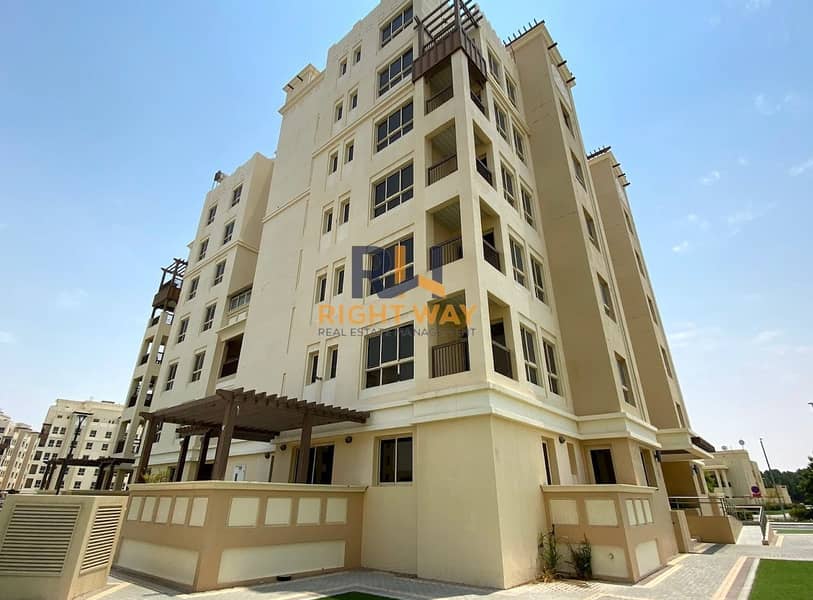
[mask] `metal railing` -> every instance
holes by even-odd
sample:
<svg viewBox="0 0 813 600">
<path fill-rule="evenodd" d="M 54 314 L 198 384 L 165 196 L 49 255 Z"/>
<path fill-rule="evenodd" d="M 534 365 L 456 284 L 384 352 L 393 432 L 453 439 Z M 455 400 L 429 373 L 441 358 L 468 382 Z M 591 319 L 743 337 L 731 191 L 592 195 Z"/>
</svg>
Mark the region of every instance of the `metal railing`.
<svg viewBox="0 0 813 600">
<path fill-rule="evenodd" d="M 699 497 L 693 496 L 670 496 L 669 501 L 671 509 L 675 510 L 696 509 L 702 514 L 704 508 L 708 508 L 714 513 L 722 515 L 727 514 L 734 517 L 736 512 L 734 504 L 729 498 L 721 497 L 713 497 L 703 496 Z"/>
<path fill-rule="evenodd" d="M 513 378 L 512 366 L 511 365 L 511 354 L 509 349 L 496 341 L 492 341 L 491 344 L 495 371 L 510 378 Z"/>
<path fill-rule="evenodd" d="M 455 154 L 443 159 L 437 163 L 428 168 L 428 185 L 432 185 L 432 184 L 458 170 L 457 156 Z"/>
<path fill-rule="evenodd" d="M 484 256 L 485 260 L 495 268 L 500 271 L 502 270 L 501 267 L 500 254 L 498 250 L 490 243 L 487 240 L 483 239 L 483 244 Z"/>
<path fill-rule="evenodd" d="M 487 107 L 483 104 L 482 100 L 479 95 L 473 91 L 469 94 L 473 102 L 480 110 L 487 118 L 488 116 Z"/>
<path fill-rule="evenodd" d="M 432 347 L 432 377 L 440 377 L 470 370 L 469 362 L 468 345 L 466 340 L 449 342 Z"/>
<path fill-rule="evenodd" d="M 425 114 L 429 114 L 453 97 L 454 93 L 452 85 L 449 85 L 426 100 L 425 105 Z"/>
<path fill-rule="evenodd" d="M 479 159 L 476 159 L 476 168 L 478 173 L 493 187 L 493 176 L 486 163 Z"/>
<path fill-rule="evenodd" d="M 455 261 L 463 258 L 462 238 L 458 237 L 444 242 L 430 248 L 430 268 L 435 269 Z"/>
</svg>

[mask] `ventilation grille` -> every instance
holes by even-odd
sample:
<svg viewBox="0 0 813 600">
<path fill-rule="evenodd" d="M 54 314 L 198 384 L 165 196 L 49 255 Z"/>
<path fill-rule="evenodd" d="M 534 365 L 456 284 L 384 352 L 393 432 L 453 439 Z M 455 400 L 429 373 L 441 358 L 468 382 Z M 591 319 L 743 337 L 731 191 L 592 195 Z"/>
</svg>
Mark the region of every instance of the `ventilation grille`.
<svg viewBox="0 0 813 600">
<path fill-rule="evenodd" d="M 79 505 L 67 505 L 53 506 L 17 503 L 14 508 L 8 524 L 5 536 L 0 547 L 0 572 L 24 572 L 45 575 L 59 575 L 62 571 L 80 509 Z"/>
<path fill-rule="evenodd" d="M 92 569 L 106 566 L 111 557 L 123 508 L 119 506 L 106 506 L 97 508 L 80 569 L 80 573 Z"/>
</svg>

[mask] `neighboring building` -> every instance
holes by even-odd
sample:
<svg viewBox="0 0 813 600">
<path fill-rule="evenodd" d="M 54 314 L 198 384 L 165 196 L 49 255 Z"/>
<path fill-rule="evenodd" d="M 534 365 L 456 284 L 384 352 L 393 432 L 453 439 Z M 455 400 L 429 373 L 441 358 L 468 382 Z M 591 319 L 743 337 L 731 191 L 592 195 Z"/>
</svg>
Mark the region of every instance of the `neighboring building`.
<svg viewBox="0 0 813 600">
<path fill-rule="evenodd" d="M 18 491 L 33 490 L 35 477 L 32 473 L 32 460 L 37 443 L 38 432 L 33 431 L 29 425 L 18 423 L 13 423 L 9 419 L 0 422 L 0 427 L 4 428 L 3 436 L 0 436 L 0 474 L 0 490 L 6 490 L 13 489 Z"/>
<path fill-rule="evenodd" d="M 155 395 L 160 369 L 168 346 L 170 328 L 174 318 L 174 311 L 180 296 L 180 292 L 186 267 L 186 260 L 174 259 L 170 266 L 162 268 L 162 278 L 152 303 L 152 308 L 140 346 L 125 403 L 114 439 L 114 444 L 109 454 L 113 457 L 132 461 L 138 453 L 143 432 L 143 412 L 150 409 Z M 106 489 L 112 486 L 116 489 L 122 489 L 129 478 L 133 462 L 124 462 L 118 468 L 103 475 L 102 486 Z"/>
<path fill-rule="evenodd" d="M 73 458 L 92 460 L 109 456 L 113 449 L 114 438 L 119 418 L 123 409 L 122 405 L 105 401 L 80 401 L 57 399 L 47 412 L 38 444 L 33 457 L 31 470 L 37 474 L 33 487 L 45 490 L 54 490 L 59 478 L 60 468 L 48 470 L 48 460 L 67 458 L 75 438 Z M 67 467 L 61 488 L 67 490 L 87 490 L 94 488 L 97 472 L 93 466 Z M 77 428 L 80 422 L 80 415 L 87 415 L 78 432 Z"/>
<path fill-rule="evenodd" d="M 736 499 L 744 499 L 766 497 L 766 487 L 757 463 L 751 460 L 748 451 L 744 449 L 725 449 L 713 453 L 713 457 L 704 461 L 704 472 L 710 474 L 715 486 L 713 491 L 723 493 L 728 497 Z"/>
<path fill-rule="evenodd" d="M 791 505 L 793 503 L 786 485 L 778 485 L 774 486 L 767 486 L 765 489 L 765 498 L 769 501 L 782 503 L 787 506 Z"/>
<path fill-rule="evenodd" d="M 539 534 L 551 529 L 575 542 L 592 538 L 595 576 L 636 581 L 664 565 L 679 549 L 668 494 L 706 495 L 697 461 L 713 449 L 691 430 L 662 329 L 645 312 L 654 294 L 645 276 L 631 276 L 641 252 L 627 201 L 610 154 L 586 156 L 571 89 L 575 79 L 543 23 L 504 46 L 478 9 L 455 3 L 384 1 L 329 50 L 324 72 L 309 64 L 287 83 L 277 155 L 273 161 L 257 154 L 229 176 L 216 175 L 217 186 L 207 194 L 190 254 L 141 451 L 142 462 L 174 479 L 223 479 L 365 486 L 361 566 L 504 589 L 536 578 Z M 239 404 L 215 415 L 223 398 L 288 414 L 274 430 L 239 421 Z M 180 429 L 164 421 L 159 440 L 151 444 L 155 424 L 173 407 L 188 412 Z M 364 422 L 311 426 L 309 419 L 342 413 Z M 171 562 L 169 549 L 154 546 L 146 563 Z M 665 361 L 657 364 L 650 355 L 660 345 Z M 444 317 L 428 326 L 432 313 Z"/>
</svg>

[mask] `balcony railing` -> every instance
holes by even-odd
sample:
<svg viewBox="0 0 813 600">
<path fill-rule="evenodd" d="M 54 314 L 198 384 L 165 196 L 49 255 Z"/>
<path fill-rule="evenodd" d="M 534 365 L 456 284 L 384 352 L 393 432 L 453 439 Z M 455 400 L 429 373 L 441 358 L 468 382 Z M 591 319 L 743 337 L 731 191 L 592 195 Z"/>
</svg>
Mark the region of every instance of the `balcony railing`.
<svg viewBox="0 0 813 600">
<path fill-rule="evenodd" d="M 484 256 L 485 260 L 495 268 L 500 271 L 502 271 L 499 251 L 490 243 L 487 240 L 483 239 L 483 246 Z"/>
<path fill-rule="evenodd" d="M 430 185 L 458 170 L 457 156 L 455 154 L 444 159 L 428 168 L 428 181 L 427 185 Z"/>
<path fill-rule="evenodd" d="M 144 406 L 146 407 L 150 407 L 151 406 L 154 393 L 150 390 L 145 396 Z"/>
<path fill-rule="evenodd" d="M 430 268 L 435 269 L 455 261 L 463 258 L 462 238 L 459 237 L 454 239 L 446 241 L 430 248 Z"/>
<path fill-rule="evenodd" d="M 486 163 L 479 159 L 476 159 L 476 168 L 478 173 L 493 187 L 493 176 Z"/>
<path fill-rule="evenodd" d="M 449 85 L 426 100 L 425 107 L 425 114 L 429 114 L 453 97 L 453 86 Z"/>
<path fill-rule="evenodd" d="M 492 341 L 492 351 L 495 371 L 509 378 L 513 378 L 511 359 L 511 354 L 509 349 L 496 341 Z"/>
<path fill-rule="evenodd" d="M 123 452 L 125 444 L 125 440 L 121 440 L 116 443 L 115 452 L 115 453 L 119 453 Z"/>
<path fill-rule="evenodd" d="M 470 369 L 469 363 L 468 344 L 466 340 L 449 342 L 432 347 L 432 377 L 439 377 L 467 371 Z"/>
<path fill-rule="evenodd" d="M 482 100 L 479 95 L 472 91 L 471 94 L 471 98 L 474 103 L 487 118 L 488 116 L 487 107 L 483 104 Z"/>
<path fill-rule="evenodd" d="M 139 362 L 139 365 L 142 365 L 146 363 L 149 359 L 149 353 L 145 353 L 147 354 L 142 355 Z"/>
<path fill-rule="evenodd" d="M 137 401 L 137 392 L 129 397 L 127 407 L 134 407 Z"/>
</svg>

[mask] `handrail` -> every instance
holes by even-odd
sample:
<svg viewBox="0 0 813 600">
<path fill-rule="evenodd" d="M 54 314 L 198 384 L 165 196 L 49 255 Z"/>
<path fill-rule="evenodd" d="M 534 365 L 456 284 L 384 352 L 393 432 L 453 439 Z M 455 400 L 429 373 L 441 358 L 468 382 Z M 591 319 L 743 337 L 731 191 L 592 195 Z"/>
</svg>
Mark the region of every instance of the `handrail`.
<svg viewBox="0 0 813 600">
<path fill-rule="evenodd" d="M 428 168 L 428 186 L 456 171 L 458 167 L 456 154 L 454 154 L 441 160 Z"/>
<path fill-rule="evenodd" d="M 432 347 L 432 377 L 439 377 L 467 371 L 469 370 L 468 344 L 467 340 L 456 340 L 448 343 L 436 345 Z"/>
<path fill-rule="evenodd" d="M 453 85 L 450 85 L 435 94 L 425 101 L 425 114 L 429 114 L 453 97 Z"/>
<path fill-rule="evenodd" d="M 493 187 L 493 176 L 487 165 L 482 161 L 480 159 L 476 159 L 476 167 L 479 174 Z"/>
<path fill-rule="evenodd" d="M 497 269 L 501 271 L 501 264 L 499 251 L 490 243 L 485 239 L 483 239 L 484 259 L 490 264 Z"/>
<path fill-rule="evenodd" d="M 430 268 L 435 269 L 455 261 L 463 258 L 462 238 L 459 237 L 443 242 L 430 248 Z"/>
<path fill-rule="evenodd" d="M 474 103 L 487 118 L 488 115 L 487 110 L 480 97 L 472 91 L 470 93 L 471 98 Z"/>
</svg>

